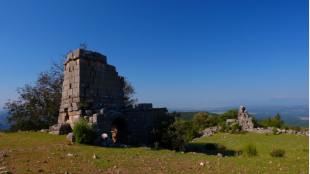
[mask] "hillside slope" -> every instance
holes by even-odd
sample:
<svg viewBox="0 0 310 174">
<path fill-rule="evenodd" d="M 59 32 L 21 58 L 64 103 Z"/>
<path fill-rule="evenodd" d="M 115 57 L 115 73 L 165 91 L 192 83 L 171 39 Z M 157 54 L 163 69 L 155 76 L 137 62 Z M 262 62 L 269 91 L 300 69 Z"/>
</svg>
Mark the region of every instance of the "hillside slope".
<svg viewBox="0 0 310 174">
<path fill-rule="evenodd" d="M 155 151 L 147 148 L 109 148 L 75 144 L 70 146 L 66 139 L 66 135 L 57 136 L 44 133 L 18 133 L 0 134 L 0 151 L 7 153 L 7 157 L 0 157 L 4 162 L 0 167 L 7 167 L 6 170 L 12 173 L 37 173 L 41 172 L 56 173 L 63 173 L 67 171 L 71 173 L 171 173 L 241 173 L 275 173 L 279 172 L 294 173 L 309 173 L 309 136 L 285 135 L 275 135 L 255 134 L 239 135 L 220 133 L 214 135 L 208 138 L 202 138 L 198 141 L 190 144 L 190 148 L 198 148 L 204 154 L 185 153 L 185 154 L 164 150 Z M 240 148 L 251 140 L 257 147 L 259 156 L 250 158 L 241 156 L 236 158 L 233 153 Z M 224 151 L 207 151 L 203 149 L 205 142 L 225 145 L 228 149 Z M 280 147 L 286 150 L 285 157 L 277 158 L 269 156 L 269 152 L 276 147 Z M 222 159 L 214 155 L 218 153 L 223 153 Z M 92 155 L 97 155 L 99 159 L 94 159 Z M 67 154 L 72 154 L 75 156 L 67 156 Z"/>
</svg>

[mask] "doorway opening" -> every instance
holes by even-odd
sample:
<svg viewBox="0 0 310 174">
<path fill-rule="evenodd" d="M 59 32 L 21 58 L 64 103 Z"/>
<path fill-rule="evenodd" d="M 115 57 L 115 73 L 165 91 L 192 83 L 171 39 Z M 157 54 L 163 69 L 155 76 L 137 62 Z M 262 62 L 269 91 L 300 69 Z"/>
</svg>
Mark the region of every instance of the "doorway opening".
<svg viewBox="0 0 310 174">
<path fill-rule="evenodd" d="M 117 117 L 113 122 L 111 126 L 111 131 L 113 143 L 119 143 L 126 144 L 128 141 L 128 136 L 127 138 L 128 132 L 128 127 L 125 120 L 122 118 L 121 117 Z"/>
</svg>

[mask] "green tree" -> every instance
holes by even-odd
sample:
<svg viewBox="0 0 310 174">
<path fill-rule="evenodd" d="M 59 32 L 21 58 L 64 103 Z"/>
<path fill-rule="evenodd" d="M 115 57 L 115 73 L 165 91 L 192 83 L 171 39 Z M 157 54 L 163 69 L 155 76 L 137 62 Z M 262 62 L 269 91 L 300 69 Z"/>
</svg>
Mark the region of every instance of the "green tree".
<svg viewBox="0 0 310 174">
<path fill-rule="evenodd" d="M 217 117 L 210 115 L 204 111 L 202 111 L 198 113 L 194 116 L 194 122 L 200 131 L 204 130 L 207 127 L 215 126 L 217 123 Z"/>
<path fill-rule="evenodd" d="M 187 120 L 183 120 L 182 123 L 183 123 L 182 128 L 184 131 L 184 138 L 186 141 L 190 141 L 197 137 L 198 137 L 199 133 L 198 135 L 198 128 L 196 127 L 194 122 L 192 121 Z"/>
<path fill-rule="evenodd" d="M 279 128 L 283 125 L 284 121 L 280 119 L 282 118 L 281 117 L 279 113 L 277 113 L 277 114 L 271 121 L 270 125 L 271 127 L 275 127 Z"/>
<path fill-rule="evenodd" d="M 282 127 L 282 126 L 284 122 L 285 121 L 281 120 L 281 117 L 279 113 L 277 113 L 277 115 L 273 118 L 271 120 L 271 117 L 269 117 L 265 120 L 262 120 L 260 124 L 265 128 L 270 127 L 275 127 L 279 128 Z"/>
<path fill-rule="evenodd" d="M 55 65 L 48 71 L 40 73 L 38 78 L 34 85 L 29 85 L 27 84 L 23 87 L 16 90 L 19 95 L 18 100 L 8 101 L 3 108 L 8 110 L 9 116 L 6 117 L 8 123 L 11 124 L 10 130 L 13 131 L 23 130 L 40 129 L 47 128 L 51 125 L 57 123 L 58 113 L 61 100 L 61 88 L 63 81 L 63 77 L 62 70 L 58 69 Z"/>
<path fill-rule="evenodd" d="M 218 125 L 222 125 L 224 122 L 226 125 L 226 120 L 229 119 L 238 119 L 238 109 L 234 108 L 236 109 L 233 109 L 229 110 L 222 114 L 218 116 Z"/>
<path fill-rule="evenodd" d="M 279 129 L 284 130 L 282 129 L 288 130 L 290 128 L 286 125 L 284 125 Z"/>
<path fill-rule="evenodd" d="M 259 122 L 254 116 L 250 115 L 251 118 L 252 116 L 252 123 L 254 124 L 254 128 L 261 127 L 261 124 Z"/>
<path fill-rule="evenodd" d="M 138 100 L 137 98 L 133 98 L 133 94 L 136 94 L 135 89 L 132 85 L 131 82 L 128 81 L 126 77 L 124 80 L 125 86 L 123 90 L 124 90 L 125 98 L 126 98 L 125 103 L 126 108 L 127 106 L 135 104 L 135 103 L 139 101 Z"/>
<path fill-rule="evenodd" d="M 265 128 L 272 126 L 271 125 L 271 117 L 269 117 L 265 120 L 262 120 L 260 124 Z"/>
<path fill-rule="evenodd" d="M 162 113 L 158 114 L 156 118 L 155 125 L 152 133 L 154 134 L 154 142 L 159 142 L 160 146 L 161 146 L 168 149 L 179 151 L 185 150 L 186 145 L 187 147 L 187 143 L 184 139 L 184 135 L 185 129 L 184 131 L 184 126 L 179 118 L 180 118 L 180 113 L 174 112 L 170 113 L 166 113 L 162 112 Z"/>
</svg>

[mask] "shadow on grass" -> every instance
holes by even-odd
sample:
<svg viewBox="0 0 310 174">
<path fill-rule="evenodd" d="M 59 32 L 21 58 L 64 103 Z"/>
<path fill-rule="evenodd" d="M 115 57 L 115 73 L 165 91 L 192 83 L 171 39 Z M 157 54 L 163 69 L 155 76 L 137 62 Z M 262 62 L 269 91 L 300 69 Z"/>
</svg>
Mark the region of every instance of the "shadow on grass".
<svg viewBox="0 0 310 174">
<path fill-rule="evenodd" d="M 227 157 L 231 156 L 235 156 L 236 151 L 234 150 L 227 149 L 225 150 L 208 150 L 205 148 L 205 144 L 207 143 L 202 143 L 196 142 L 198 143 L 192 143 L 188 145 L 187 150 L 187 151 L 192 152 L 203 153 L 207 155 L 218 155 L 218 153 L 220 153 L 224 156 L 222 157 L 229 156 Z M 214 144 L 217 148 L 219 144 L 215 143 L 208 143 L 210 144 Z"/>
</svg>

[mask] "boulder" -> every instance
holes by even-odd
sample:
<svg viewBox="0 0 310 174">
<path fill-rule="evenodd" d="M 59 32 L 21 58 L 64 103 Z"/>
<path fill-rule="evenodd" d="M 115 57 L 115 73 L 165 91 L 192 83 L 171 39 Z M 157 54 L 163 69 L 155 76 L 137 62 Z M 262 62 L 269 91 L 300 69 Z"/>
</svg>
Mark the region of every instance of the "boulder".
<svg viewBox="0 0 310 174">
<path fill-rule="evenodd" d="M 73 133 L 69 133 L 67 136 L 67 140 L 72 141 L 70 142 L 74 142 L 75 141 L 75 137 L 74 137 Z"/>
<path fill-rule="evenodd" d="M 108 137 L 109 136 L 105 133 L 104 133 L 100 136 L 104 139 L 107 139 Z"/>
<path fill-rule="evenodd" d="M 48 129 L 53 131 L 49 131 L 54 133 L 51 134 L 57 135 L 61 135 L 66 134 L 72 131 L 70 124 L 65 123 L 63 124 L 56 124 L 52 126 L 52 128 Z"/>
</svg>

